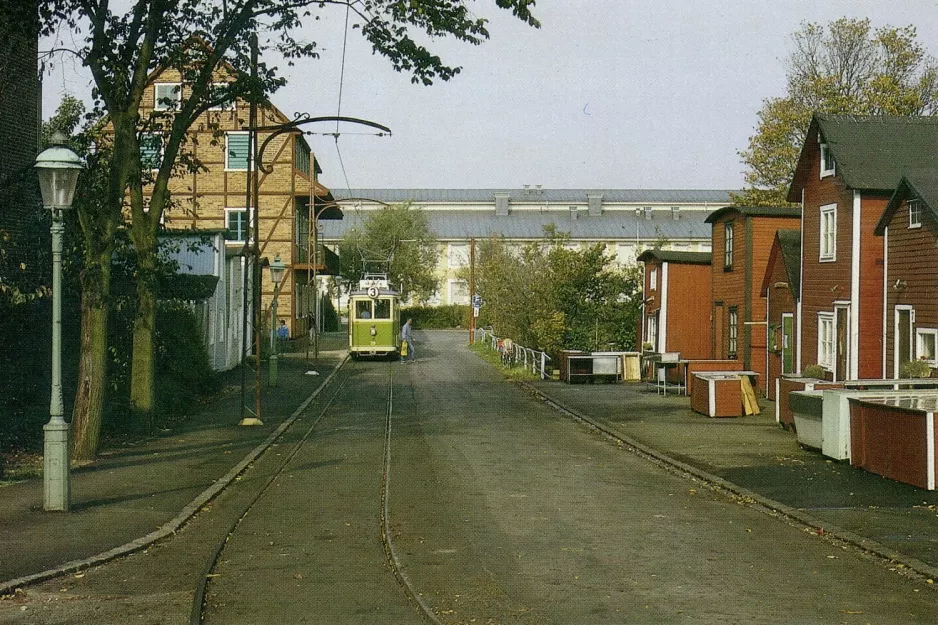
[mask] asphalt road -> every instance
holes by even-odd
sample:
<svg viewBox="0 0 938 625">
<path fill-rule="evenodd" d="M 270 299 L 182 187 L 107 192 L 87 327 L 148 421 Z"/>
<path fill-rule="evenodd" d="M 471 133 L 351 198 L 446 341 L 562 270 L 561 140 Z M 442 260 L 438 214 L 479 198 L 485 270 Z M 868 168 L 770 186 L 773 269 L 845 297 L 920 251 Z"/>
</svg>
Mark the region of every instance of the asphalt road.
<svg viewBox="0 0 938 625">
<path fill-rule="evenodd" d="M 209 586 L 207 623 L 415 624 L 424 622 L 389 567 L 381 539 L 380 500 L 383 486 L 387 375 L 393 379 L 393 401 L 389 512 L 391 534 L 402 568 L 416 590 L 444 624 L 729 623 L 936 623 L 938 593 L 920 581 L 908 579 L 851 548 L 845 548 L 625 451 L 524 393 L 465 348 L 466 333 L 421 333 L 416 364 L 369 362 L 351 364 L 348 381 L 307 442 L 244 519 L 228 543 Z M 0 609 L 0 623 L 187 623 L 193 590 L 208 553 L 224 535 L 228 525 L 270 478 L 324 404 L 317 400 L 284 440 L 174 538 L 144 552 L 85 572 L 82 579 L 54 580 L 31 590 L 28 610 Z"/>
</svg>

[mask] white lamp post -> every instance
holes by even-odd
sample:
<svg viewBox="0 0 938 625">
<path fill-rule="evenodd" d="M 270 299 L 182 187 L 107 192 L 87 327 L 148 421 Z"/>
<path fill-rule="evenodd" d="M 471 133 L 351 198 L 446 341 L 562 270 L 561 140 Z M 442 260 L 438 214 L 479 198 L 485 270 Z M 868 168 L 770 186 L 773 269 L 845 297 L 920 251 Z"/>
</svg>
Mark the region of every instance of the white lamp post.
<svg viewBox="0 0 938 625">
<path fill-rule="evenodd" d="M 63 212 L 71 208 L 82 162 L 75 152 L 66 147 L 66 138 L 59 132 L 52 137 L 52 145 L 37 156 L 35 167 L 38 173 L 41 193 L 44 207 L 52 211 L 53 295 L 52 308 L 52 382 L 50 408 L 50 420 L 44 427 L 44 509 L 48 511 L 68 511 L 70 498 L 69 449 L 69 425 L 65 422 L 62 395 L 61 372 L 61 309 L 62 289 L 61 280 L 64 225 Z"/>
<path fill-rule="evenodd" d="M 269 371 L 269 385 L 273 387 L 277 386 L 278 380 L 278 354 L 276 337 L 277 327 L 277 311 L 279 290 L 286 268 L 277 254 L 269 267 L 270 278 L 274 288 L 273 298 L 271 306 L 271 317 Z"/>
</svg>

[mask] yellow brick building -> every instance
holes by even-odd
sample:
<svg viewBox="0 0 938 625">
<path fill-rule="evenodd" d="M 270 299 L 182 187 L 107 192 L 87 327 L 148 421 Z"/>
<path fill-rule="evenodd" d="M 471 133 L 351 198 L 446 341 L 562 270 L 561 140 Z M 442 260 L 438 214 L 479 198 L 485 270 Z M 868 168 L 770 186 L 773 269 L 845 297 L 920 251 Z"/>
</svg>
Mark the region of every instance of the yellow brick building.
<svg viewBox="0 0 938 625">
<path fill-rule="evenodd" d="M 253 203 L 249 194 L 249 167 L 258 174 L 257 188 L 259 255 L 262 261 L 272 262 L 277 256 L 287 267 L 278 296 L 278 317 L 286 322 L 293 337 L 303 335 L 308 329 L 308 315 L 315 311 L 315 276 L 329 272 L 334 263 L 326 261 L 327 251 L 316 245 L 317 229 L 308 226 L 319 219 L 341 219 L 342 213 L 332 200 L 329 190 L 316 180 L 321 171 L 301 131 L 293 130 L 278 134 L 273 130 L 257 131 L 256 145 L 261 150 L 259 167 L 252 163 L 249 133 L 249 105 L 241 100 L 204 112 L 190 129 L 177 161 L 177 173 L 170 182 L 171 204 L 164 212 L 164 224 L 167 230 L 225 231 L 225 257 L 240 256 L 253 245 L 254 233 L 249 233 L 247 207 Z M 166 70 L 154 76 L 143 98 L 141 118 L 155 120 L 151 131 L 141 132 L 141 153 L 144 163 L 156 168 L 160 162 L 163 140 L 159 125 L 168 127 L 175 105 L 186 98 L 188 89 L 175 70 Z M 257 128 L 268 128 L 287 123 L 289 119 L 274 106 L 257 107 Z M 268 321 L 274 289 L 268 273 L 263 271 L 261 286 L 262 308 Z M 220 73 L 217 80 L 224 82 L 224 75 Z"/>
</svg>

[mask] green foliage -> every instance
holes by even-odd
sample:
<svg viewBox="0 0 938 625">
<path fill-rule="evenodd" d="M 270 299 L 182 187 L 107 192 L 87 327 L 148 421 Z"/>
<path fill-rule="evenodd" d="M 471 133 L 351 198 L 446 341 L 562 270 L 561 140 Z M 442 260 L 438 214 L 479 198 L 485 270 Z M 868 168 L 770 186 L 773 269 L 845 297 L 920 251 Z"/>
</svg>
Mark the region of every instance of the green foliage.
<svg viewBox="0 0 938 625">
<path fill-rule="evenodd" d="M 341 267 L 341 274 L 356 285 L 365 271 L 386 270 L 392 287 L 399 288 L 403 299 L 426 300 L 439 289 L 439 280 L 434 272 L 438 259 L 438 247 L 435 239 L 429 228 L 426 214 L 407 203 L 383 208 L 370 214 L 364 219 L 361 229 L 352 229 L 348 231 L 339 246 Z"/>
<path fill-rule="evenodd" d="M 812 364 L 805 366 L 801 373 L 802 377 L 820 379 L 825 380 L 826 372 L 822 366 L 817 364 Z"/>
<path fill-rule="evenodd" d="M 446 306 L 414 306 L 402 309 L 401 314 L 402 322 L 408 318 L 413 318 L 414 327 L 420 329 L 445 329 L 468 328 L 471 309 L 468 305 L 450 305 Z"/>
<path fill-rule="evenodd" d="M 321 301 L 322 327 L 324 332 L 335 332 L 340 329 L 339 316 L 332 302 L 331 298 L 327 296 L 322 296 Z"/>
<path fill-rule="evenodd" d="M 900 367 L 900 370 L 902 377 L 911 378 L 929 378 L 932 374 L 932 369 L 928 362 L 924 360 L 914 360 L 903 362 Z"/>
<path fill-rule="evenodd" d="M 158 306 L 155 338 L 157 376 L 157 401 L 155 416 L 158 428 L 167 428 L 184 419 L 198 401 L 218 390 L 218 376 L 212 369 L 202 338 L 198 322 L 186 304 L 174 301 L 162 301 Z M 132 320 L 136 312 L 132 297 L 122 298 L 112 311 L 109 327 L 109 399 L 103 427 L 110 434 L 139 431 L 141 424 L 128 422 L 126 417 L 130 412 L 130 389 L 132 330 Z"/>
<path fill-rule="evenodd" d="M 615 266 L 613 257 L 606 253 L 603 244 L 569 249 L 569 236 L 550 229 L 545 240 L 511 250 L 503 240 L 493 239 L 481 242 L 478 257 L 477 288 L 485 303 L 480 314 L 480 325 L 492 325 L 497 335 L 509 337 L 526 346 L 545 351 L 554 358 L 560 349 L 598 350 L 603 349 L 634 349 L 635 329 L 641 306 L 641 271 L 637 268 L 621 269 Z"/>
<path fill-rule="evenodd" d="M 734 201 L 748 205 L 779 205 L 784 203 L 811 117 L 815 112 L 874 115 L 932 115 L 938 112 L 938 64 L 916 40 L 916 30 L 913 26 L 872 29 L 868 19 L 841 18 L 824 27 L 815 23 L 804 23 L 792 36 L 794 48 L 788 59 L 787 90 L 784 96 L 766 99 L 759 113 L 756 132 L 749 140 L 749 147 L 740 154 L 746 167 L 745 179 L 748 189 Z"/>
</svg>

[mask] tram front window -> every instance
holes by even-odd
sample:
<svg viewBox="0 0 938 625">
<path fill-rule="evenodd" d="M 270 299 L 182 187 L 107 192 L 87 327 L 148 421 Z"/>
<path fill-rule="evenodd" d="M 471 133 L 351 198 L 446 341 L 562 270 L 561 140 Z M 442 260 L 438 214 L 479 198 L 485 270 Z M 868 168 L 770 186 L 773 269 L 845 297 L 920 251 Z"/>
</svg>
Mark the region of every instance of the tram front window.
<svg viewBox="0 0 938 625">
<path fill-rule="evenodd" d="M 374 303 L 374 314 L 376 319 L 391 319 L 391 300 L 385 299 L 383 300 L 376 300 Z"/>
<path fill-rule="evenodd" d="M 364 300 L 356 302 L 356 318 L 361 319 L 372 319 L 372 306 L 370 301 Z"/>
</svg>

